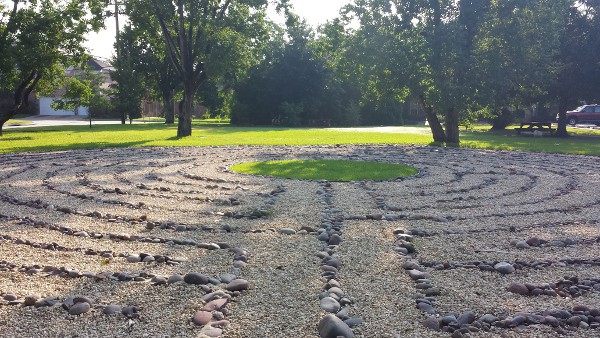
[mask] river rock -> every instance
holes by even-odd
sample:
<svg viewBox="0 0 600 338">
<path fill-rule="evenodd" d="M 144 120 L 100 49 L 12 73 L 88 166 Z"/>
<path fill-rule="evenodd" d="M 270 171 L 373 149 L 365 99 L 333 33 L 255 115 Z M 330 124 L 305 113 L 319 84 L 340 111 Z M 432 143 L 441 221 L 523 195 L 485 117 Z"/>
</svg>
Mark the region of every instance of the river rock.
<svg viewBox="0 0 600 338">
<path fill-rule="evenodd" d="M 208 277 L 202 274 L 196 272 L 193 272 L 186 274 L 183 279 L 187 284 L 200 285 L 207 284 L 208 282 Z"/>
<path fill-rule="evenodd" d="M 440 322 L 438 318 L 434 317 L 429 317 L 423 321 L 423 325 L 427 328 L 434 331 L 440 331 Z"/>
<path fill-rule="evenodd" d="M 471 311 L 467 311 L 463 313 L 457 318 L 457 321 L 460 326 L 473 323 L 473 322 L 475 319 L 475 314 Z"/>
<path fill-rule="evenodd" d="M 288 228 L 284 228 L 280 230 L 280 233 L 283 234 L 288 235 L 292 235 L 296 234 L 296 230 Z"/>
<path fill-rule="evenodd" d="M 331 297 L 325 297 L 321 299 L 320 304 L 321 309 L 328 312 L 333 313 L 337 313 L 340 309 L 341 306 L 338 301 Z"/>
<path fill-rule="evenodd" d="M 529 290 L 525 284 L 517 282 L 513 282 L 507 287 L 508 291 L 513 293 L 523 295 L 527 295 L 529 294 Z"/>
<path fill-rule="evenodd" d="M 494 264 L 494 269 L 500 273 L 505 274 L 510 274 L 515 272 L 515 270 L 514 266 L 509 263 L 505 262 L 500 262 L 495 265 Z"/>
<path fill-rule="evenodd" d="M 198 311 L 193 315 L 192 320 L 192 321 L 195 325 L 202 326 L 203 326 L 207 324 L 211 321 L 212 317 L 212 313 L 207 311 Z"/>
<path fill-rule="evenodd" d="M 85 302 L 79 302 L 81 303 L 77 303 L 70 307 L 69 312 L 70 315 L 79 315 L 87 312 L 90 311 L 91 307 L 89 303 Z"/>
<path fill-rule="evenodd" d="M 120 313 L 122 310 L 121 306 L 113 304 L 109 304 L 111 305 L 107 305 L 103 310 L 103 313 L 109 315 Z"/>
<path fill-rule="evenodd" d="M 204 306 L 201 310 L 210 312 L 213 311 L 220 311 L 224 308 L 228 301 L 228 299 L 226 298 L 219 298 L 221 299 L 216 299 L 209 302 L 205 305 Z"/>
<path fill-rule="evenodd" d="M 233 279 L 225 288 L 229 291 L 240 291 L 248 289 L 250 286 L 250 282 L 244 279 Z"/>
<path fill-rule="evenodd" d="M 319 336 L 322 338 L 337 338 L 341 337 L 346 338 L 353 338 L 354 334 L 349 326 L 340 319 L 334 315 L 328 314 L 319 321 L 318 328 Z"/>
</svg>

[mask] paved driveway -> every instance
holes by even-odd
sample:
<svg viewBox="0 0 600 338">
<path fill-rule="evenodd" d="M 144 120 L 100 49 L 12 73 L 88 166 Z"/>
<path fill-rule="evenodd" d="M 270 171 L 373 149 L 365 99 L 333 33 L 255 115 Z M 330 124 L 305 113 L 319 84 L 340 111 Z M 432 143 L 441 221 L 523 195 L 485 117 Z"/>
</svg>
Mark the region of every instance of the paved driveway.
<svg viewBox="0 0 600 338">
<path fill-rule="evenodd" d="M 24 118 L 19 118 L 19 120 L 24 120 L 33 122 L 31 124 L 20 126 L 5 126 L 5 128 L 13 128 L 36 127 L 51 126 L 74 125 L 89 125 L 89 120 L 84 116 L 77 116 L 69 115 L 65 116 L 51 115 L 36 115 Z M 118 119 L 110 120 L 101 120 L 93 119 L 92 122 L 93 125 L 106 124 L 119 124 L 122 122 Z M 139 122 L 133 122 L 136 123 L 141 123 Z"/>
</svg>

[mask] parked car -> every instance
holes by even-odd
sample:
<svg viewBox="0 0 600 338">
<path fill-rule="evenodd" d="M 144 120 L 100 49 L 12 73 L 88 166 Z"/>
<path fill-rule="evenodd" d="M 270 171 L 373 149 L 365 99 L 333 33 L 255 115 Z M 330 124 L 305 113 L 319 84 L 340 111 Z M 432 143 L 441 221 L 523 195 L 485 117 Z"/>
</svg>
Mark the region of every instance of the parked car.
<svg viewBox="0 0 600 338">
<path fill-rule="evenodd" d="M 584 105 L 579 107 L 572 111 L 566 111 L 566 117 L 567 123 L 571 125 L 575 125 L 579 123 L 588 123 L 595 124 L 600 126 L 600 105 L 595 104 L 591 105 Z M 556 118 L 558 121 L 558 114 Z"/>
</svg>

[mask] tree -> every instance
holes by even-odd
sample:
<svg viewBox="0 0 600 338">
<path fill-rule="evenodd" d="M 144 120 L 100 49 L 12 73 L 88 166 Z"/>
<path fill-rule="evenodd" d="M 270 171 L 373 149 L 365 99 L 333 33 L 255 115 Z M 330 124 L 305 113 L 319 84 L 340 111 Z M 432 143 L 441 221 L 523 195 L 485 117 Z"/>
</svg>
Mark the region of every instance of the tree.
<svg viewBox="0 0 600 338">
<path fill-rule="evenodd" d="M 219 78 L 225 74 L 233 78 L 238 70 L 247 68 L 251 62 L 253 49 L 259 43 L 264 33 L 263 29 L 267 0 L 238 1 L 232 0 L 202 1 L 192 0 L 153 0 L 154 15 L 158 21 L 168 54 L 183 85 L 184 99 L 184 108 L 179 117 L 177 137 L 191 136 L 193 100 L 200 86 L 209 76 Z"/>
<path fill-rule="evenodd" d="M 305 123 L 345 125 L 355 125 L 360 123 L 360 114 L 359 103 L 361 96 L 357 83 L 360 83 L 351 71 L 354 65 L 347 52 L 351 41 L 340 19 L 336 19 L 324 25 L 316 32 L 288 7 L 285 11 L 286 20 L 285 27 L 273 24 L 271 28 L 271 39 L 263 51 L 262 62 L 250 70 L 249 77 L 239 83 L 235 91 L 235 97 L 238 105 L 232 114 L 232 123 L 251 124 L 266 124 L 273 123 L 278 125 L 295 126 Z"/>
<path fill-rule="evenodd" d="M 85 49 L 81 44 L 85 39 L 85 33 L 98 30 L 103 26 L 104 0 L 65 0 L 60 2 L 49 0 L 31 0 L 27 2 L 19 0 L 12 0 L 12 7 L 0 7 L 0 83 L 1 89 L 14 93 L 14 102 L 11 109 L 0 112 L 0 137 L 4 123 L 21 111 L 28 105 L 30 94 L 35 90 L 42 93 L 50 93 L 60 86 L 65 77 L 63 72 L 67 66 L 80 64 L 86 58 Z"/>
<path fill-rule="evenodd" d="M 88 107 L 88 116 L 90 129 L 92 126 L 92 121 L 94 105 L 105 100 L 104 98 L 107 93 L 103 91 L 100 87 L 104 80 L 104 75 L 92 72 L 84 68 L 80 70 L 74 69 L 72 76 L 67 77 L 64 83 L 65 93 L 51 104 L 54 109 L 78 111 L 79 107 Z"/>
<path fill-rule="evenodd" d="M 555 58 L 557 54 L 560 30 L 564 27 L 567 11 L 573 0 L 514 0 L 510 1 L 488 0 L 418 0 L 414 1 L 358 0 L 346 8 L 348 14 L 357 18 L 361 25 L 356 34 L 364 43 L 363 54 L 358 63 L 364 71 L 365 83 L 372 83 L 371 92 L 380 97 L 392 88 L 397 96 L 417 97 L 431 128 L 434 140 L 438 142 L 456 143 L 460 142 L 458 126 L 461 122 L 472 118 L 474 112 L 484 111 L 501 112 L 511 105 L 532 103 L 547 96 L 549 83 L 555 78 L 558 65 Z"/>
<path fill-rule="evenodd" d="M 588 0 L 571 4 L 569 12 L 565 17 L 567 21 L 561 28 L 559 53 L 555 56 L 555 61 L 559 66 L 557 76 L 550 85 L 550 98 L 558 101 L 559 113 L 558 126 L 556 136 L 563 137 L 569 136 L 566 129 L 566 111 L 569 106 L 573 107 L 579 105 L 581 101 L 594 102 L 600 98 L 600 85 L 597 80 L 600 76 L 600 37 L 598 33 L 600 29 L 600 2 L 596 0 Z"/>
<path fill-rule="evenodd" d="M 136 37 L 136 43 L 130 48 L 137 48 L 136 54 L 141 58 L 136 64 L 136 70 L 143 74 L 147 89 L 151 98 L 159 98 L 162 102 L 164 109 L 165 124 L 174 124 L 175 120 L 174 109 L 175 101 L 175 95 L 181 91 L 181 80 L 175 70 L 174 66 L 169 57 L 165 42 L 161 35 L 161 29 L 154 15 L 154 9 L 144 1 L 130 1 L 126 3 L 125 12 L 129 18 L 129 22 L 125 29 L 131 31 Z"/>
<path fill-rule="evenodd" d="M 141 49 L 137 46 L 138 42 L 138 36 L 127 26 L 118 37 L 119 51 L 118 55 L 114 58 L 112 63 L 115 70 L 111 72 L 111 77 L 115 82 L 112 86 L 114 90 L 113 95 L 116 110 L 121 113 L 121 123 L 125 124 L 127 116 L 130 120 L 141 117 L 141 102 L 146 92 L 143 73 L 139 69 L 141 68 L 140 63 L 142 59 L 139 53 Z"/>
</svg>

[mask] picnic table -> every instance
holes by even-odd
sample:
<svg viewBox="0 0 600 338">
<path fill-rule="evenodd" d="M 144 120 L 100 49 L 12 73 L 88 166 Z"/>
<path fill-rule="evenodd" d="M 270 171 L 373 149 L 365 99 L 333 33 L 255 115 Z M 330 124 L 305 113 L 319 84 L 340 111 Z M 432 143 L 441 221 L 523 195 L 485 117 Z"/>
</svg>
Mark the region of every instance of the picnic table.
<svg viewBox="0 0 600 338">
<path fill-rule="evenodd" d="M 549 132 L 552 136 L 556 128 L 552 128 L 552 122 L 551 122 L 529 121 L 531 122 L 522 122 L 518 128 L 515 128 L 515 129 L 519 135 L 522 131 L 529 131 L 533 132 L 536 131 L 545 132 Z"/>
</svg>

